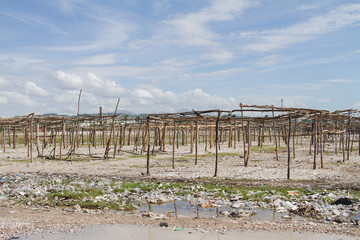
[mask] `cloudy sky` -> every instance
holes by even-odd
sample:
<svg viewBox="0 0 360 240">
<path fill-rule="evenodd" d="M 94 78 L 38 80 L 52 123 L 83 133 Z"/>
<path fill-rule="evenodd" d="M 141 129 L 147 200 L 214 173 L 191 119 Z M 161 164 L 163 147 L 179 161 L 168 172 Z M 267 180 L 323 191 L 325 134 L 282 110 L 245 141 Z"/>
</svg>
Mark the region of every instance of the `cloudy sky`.
<svg viewBox="0 0 360 240">
<path fill-rule="evenodd" d="M 113 112 L 118 98 L 122 98 L 118 109 L 138 113 L 174 112 L 192 109 L 204 110 L 216 108 L 225 109 L 237 109 L 238 103 L 280 106 L 283 98 L 284 106 L 305 107 L 331 110 L 353 108 L 360 108 L 360 2 L 356 0 L 134 0 L 27 0 L 7 1 L 0 1 L 0 116 L 24 115 L 33 112 L 40 114 L 50 112 L 76 114 L 78 91 L 83 90 L 80 113 L 97 113 L 100 106 L 104 106 L 104 112 Z"/>
</svg>

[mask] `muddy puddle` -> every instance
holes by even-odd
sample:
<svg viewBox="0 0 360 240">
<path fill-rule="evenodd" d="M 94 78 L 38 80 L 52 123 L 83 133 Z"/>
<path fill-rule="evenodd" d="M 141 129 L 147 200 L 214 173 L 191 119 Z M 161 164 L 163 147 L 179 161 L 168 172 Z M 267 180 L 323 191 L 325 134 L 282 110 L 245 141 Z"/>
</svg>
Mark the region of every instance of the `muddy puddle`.
<svg viewBox="0 0 360 240">
<path fill-rule="evenodd" d="M 270 232 L 266 231 L 253 232 L 243 231 L 244 232 L 236 231 L 231 231 L 223 233 L 213 231 L 203 232 L 196 230 L 184 228 L 184 229 L 177 231 L 173 231 L 175 229 L 146 226 L 120 225 L 104 225 L 102 226 L 96 226 L 85 228 L 81 232 L 70 234 L 66 233 L 48 234 L 39 234 L 21 237 L 15 239 L 24 240 L 50 239 L 55 240 L 95 240 L 99 239 L 116 240 L 120 239 L 135 240 L 167 240 L 171 239 L 184 240 L 230 240 L 241 239 L 264 240 L 264 239 L 271 240 L 308 240 L 313 239 L 342 240 L 354 240 L 358 238 L 331 234 L 307 233 L 303 233 L 279 231 L 274 231 Z"/>
<path fill-rule="evenodd" d="M 200 218 L 207 218 L 211 217 L 222 218 L 228 218 L 222 214 L 225 212 L 234 210 L 234 208 L 228 207 L 203 207 L 200 205 L 194 205 L 186 201 L 178 200 L 173 202 L 169 202 L 165 204 L 158 205 L 154 204 L 145 204 L 138 208 L 136 214 L 140 215 L 144 212 L 150 212 L 167 215 L 168 217 L 173 216 L 182 216 Z M 306 220 L 302 217 L 294 215 L 288 215 L 288 212 L 278 212 L 274 210 L 268 209 L 254 208 L 256 209 L 246 209 L 256 212 L 255 214 L 247 217 L 248 218 L 259 220 L 270 221 L 286 220 L 287 221 L 304 221 Z"/>
</svg>

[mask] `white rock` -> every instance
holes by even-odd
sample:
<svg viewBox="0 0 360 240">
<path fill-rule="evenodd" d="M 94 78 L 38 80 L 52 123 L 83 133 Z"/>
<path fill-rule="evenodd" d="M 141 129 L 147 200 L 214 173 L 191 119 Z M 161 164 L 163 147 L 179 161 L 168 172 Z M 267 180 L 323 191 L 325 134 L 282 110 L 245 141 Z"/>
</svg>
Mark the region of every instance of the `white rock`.
<svg viewBox="0 0 360 240">
<path fill-rule="evenodd" d="M 286 201 L 284 205 L 285 208 L 289 211 L 290 210 L 295 211 L 297 208 L 297 206 L 296 206 L 290 202 L 288 201 Z"/>
<path fill-rule="evenodd" d="M 337 209 L 333 209 L 332 212 L 334 215 L 338 216 L 342 213 Z"/>
</svg>

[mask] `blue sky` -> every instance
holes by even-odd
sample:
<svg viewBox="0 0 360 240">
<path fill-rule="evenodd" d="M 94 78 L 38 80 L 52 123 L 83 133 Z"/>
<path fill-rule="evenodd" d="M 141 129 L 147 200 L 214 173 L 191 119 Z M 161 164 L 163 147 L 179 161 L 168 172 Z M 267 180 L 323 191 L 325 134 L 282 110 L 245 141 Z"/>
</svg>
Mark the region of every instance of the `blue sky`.
<svg viewBox="0 0 360 240">
<path fill-rule="evenodd" d="M 193 109 L 237 109 L 238 103 L 280 106 L 282 98 L 285 106 L 333 110 L 353 108 L 360 109 L 360 98 L 358 92 L 360 81 L 360 2 L 343 0 L 187 0 L 51 0 L 0 0 L 0 116 L 10 116 L 27 114 L 33 112 L 40 114 L 50 112 L 76 114 L 78 91 L 83 88 L 80 113 L 97 113 L 100 106 L 104 106 L 104 112 L 113 112 L 117 98 L 121 98 L 119 109 L 137 113 L 175 112 Z"/>
</svg>

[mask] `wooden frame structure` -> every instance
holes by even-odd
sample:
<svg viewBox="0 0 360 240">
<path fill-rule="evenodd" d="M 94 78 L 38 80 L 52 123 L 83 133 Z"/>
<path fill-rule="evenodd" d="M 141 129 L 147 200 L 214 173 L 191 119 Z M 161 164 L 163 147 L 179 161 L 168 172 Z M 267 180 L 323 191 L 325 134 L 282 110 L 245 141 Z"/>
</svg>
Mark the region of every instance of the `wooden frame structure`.
<svg viewBox="0 0 360 240">
<path fill-rule="evenodd" d="M 239 104 L 239 108 L 230 111 L 217 109 L 202 111 L 193 110 L 188 112 L 152 114 L 147 115 L 147 119 L 129 120 L 122 118 L 117 113 L 117 106 L 114 115 L 101 116 L 84 116 L 80 115 L 74 116 L 38 116 L 33 113 L 26 116 L 9 118 L 0 118 L 0 137 L 1 149 L 5 152 L 7 147 L 15 148 L 23 144 L 27 149 L 27 155 L 33 162 L 33 150 L 36 150 L 38 157 L 63 160 L 71 160 L 76 155 L 76 150 L 79 146 L 87 145 L 89 152 L 87 156 L 91 158 L 108 158 L 112 147 L 112 157 L 121 152 L 124 145 L 134 145 L 132 154 L 147 154 L 146 167 L 146 173 L 150 175 L 150 168 L 151 154 L 157 151 L 165 152 L 169 143 L 172 147 L 172 168 L 175 168 L 175 146 L 179 146 L 179 137 L 182 145 L 190 145 L 189 153 L 194 154 L 194 165 L 198 165 L 198 153 L 200 138 L 206 150 L 215 148 L 214 170 L 214 177 L 218 176 L 219 161 L 218 152 L 226 140 L 229 149 L 238 147 L 242 155 L 245 168 L 249 162 L 252 144 L 262 147 L 266 139 L 274 144 L 274 156 L 279 161 L 279 146 L 284 143 L 287 148 L 287 178 L 290 179 L 291 173 L 291 159 L 296 157 L 296 142 L 306 137 L 309 141 L 309 153 L 313 155 L 313 169 L 324 166 L 323 155 L 327 145 L 331 140 L 335 155 L 341 152 L 343 161 L 348 160 L 350 153 L 357 147 L 360 156 L 360 124 L 359 111 L 351 109 L 332 112 L 325 110 L 320 110 L 300 108 L 286 108 L 280 107 Z M 104 156 L 95 156 L 91 154 L 91 148 L 104 147 Z M 52 149 L 49 154 L 45 156 L 43 151 L 50 145 Z"/>
</svg>

